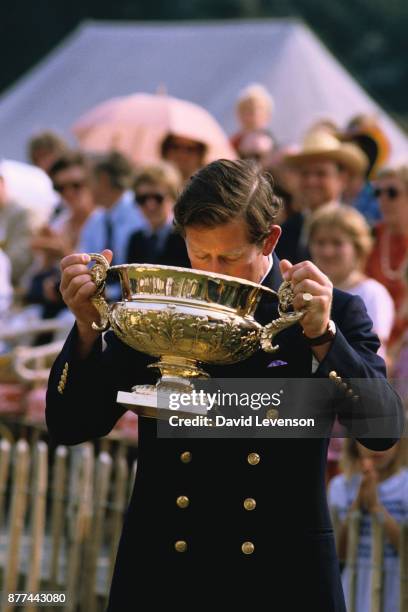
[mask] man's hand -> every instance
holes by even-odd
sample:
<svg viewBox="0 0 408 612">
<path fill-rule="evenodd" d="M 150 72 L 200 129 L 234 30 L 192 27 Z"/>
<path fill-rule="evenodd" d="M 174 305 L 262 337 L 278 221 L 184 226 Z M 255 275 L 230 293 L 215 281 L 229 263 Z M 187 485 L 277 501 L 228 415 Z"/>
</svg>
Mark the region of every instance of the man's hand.
<svg viewBox="0 0 408 612">
<path fill-rule="evenodd" d="M 61 274 L 60 291 L 64 302 L 74 315 L 76 319 L 80 340 L 83 344 L 80 350 L 81 355 L 84 356 L 99 334 L 92 329 L 92 321 L 99 321 L 99 315 L 91 301 L 92 296 L 96 293 L 96 286 L 91 277 L 90 270 L 87 266 L 90 260 L 88 254 L 72 254 L 63 258 L 61 262 Z M 113 255 L 110 250 L 104 250 L 102 253 L 110 263 Z"/>
<path fill-rule="evenodd" d="M 281 272 L 284 279 L 291 282 L 295 296 L 293 305 L 296 310 L 301 310 L 306 308 L 306 313 L 300 322 L 306 336 L 310 338 L 318 337 L 326 332 L 330 317 L 333 292 L 333 285 L 328 277 L 324 274 L 311 261 L 306 261 L 293 265 L 287 260 L 282 260 L 280 263 Z M 304 301 L 302 296 L 305 293 L 312 294 L 313 298 L 309 303 Z"/>
</svg>

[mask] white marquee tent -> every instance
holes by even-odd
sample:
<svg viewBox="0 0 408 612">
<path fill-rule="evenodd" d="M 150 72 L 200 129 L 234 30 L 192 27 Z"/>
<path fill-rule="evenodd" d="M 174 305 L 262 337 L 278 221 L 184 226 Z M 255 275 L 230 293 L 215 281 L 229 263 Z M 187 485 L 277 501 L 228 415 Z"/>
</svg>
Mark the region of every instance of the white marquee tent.
<svg viewBox="0 0 408 612">
<path fill-rule="evenodd" d="M 271 128 L 279 143 L 288 144 L 298 141 L 312 122 L 321 117 L 335 119 L 342 125 L 356 113 L 373 112 L 378 115 L 391 140 L 393 158 L 406 156 L 408 151 L 408 137 L 367 94 L 303 23 L 292 20 L 264 20 L 247 22 L 170 23 L 157 24 L 135 23 L 86 22 L 39 64 L 0 97 L 0 157 L 24 159 L 27 139 L 36 131 L 51 128 L 68 137 L 73 122 L 89 108 L 109 98 L 139 92 L 154 92 L 164 87 L 169 94 L 201 104 L 215 116 L 230 134 L 236 129 L 233 107 L 238 92 L 249 83 L 262 82 L 275 98 L 275 110 Z"/>
</svg>

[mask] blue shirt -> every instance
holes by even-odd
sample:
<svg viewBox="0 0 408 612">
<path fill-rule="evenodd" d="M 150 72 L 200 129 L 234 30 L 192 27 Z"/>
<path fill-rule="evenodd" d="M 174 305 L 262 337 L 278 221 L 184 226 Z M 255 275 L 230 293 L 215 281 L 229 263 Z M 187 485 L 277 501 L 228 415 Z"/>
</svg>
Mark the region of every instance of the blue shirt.
<svg viewBox="0 0 408 612">
<path fill-rule="evenodd" d="M 112 226 L 112 245 L 115 265 L 126 263 L 126 257 L 129 238 L 132 233 L 145 227 L 146 221 L 142 213 L 135 202 L 133 193 L 127 190 L 116 203 L 109 209 L 104 209 L 100 208 L 93 213 L 86 222 L 82 230 L 80 240 L 80 251 L 89 253 L 94 252 L 100 253 L 103 249 L 107 248 L 107 218 L 110 219 Z"/>
<path fill-rule="evenodd" d="M 378 200 L 375 196 L 373 187 L 371 183 L 367 182 L 353 201 L 353 205 L 365 218 L 370 225 L 373 225 L 381 220 L 382 216 Z"/>
</svg>

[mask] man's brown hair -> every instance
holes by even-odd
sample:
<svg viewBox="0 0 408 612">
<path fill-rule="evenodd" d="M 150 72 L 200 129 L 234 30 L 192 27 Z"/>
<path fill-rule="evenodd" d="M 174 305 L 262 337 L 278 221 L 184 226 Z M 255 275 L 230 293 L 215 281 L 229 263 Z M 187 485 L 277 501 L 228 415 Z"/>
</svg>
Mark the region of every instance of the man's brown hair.
<svg viewBox="0 0 408 612">
<path fill-rule="evenodd" d="M 69 151 L 62 155 L 53 163 L 48 172 L 52 180 L 54 175 L 69 168 L 78 166 L 83 168 L 89 175 L 90 166 L 89 161 L 83 153 L 79 151 Z"/>
<path fill-rule="evenodd" d="M 30 161 L 34 161 L 35 153 L 40 150 L 57 154 L 62 155 L 69 150 L 68 144 L 56 133 L 50 130 L 48 130 L 36 134 L 32 136 L 28 143 L 28 154 Z"/>
<path fill-rule="evenodd" d="M 192 176 L 177 201 L 174 211 L 174 221 L 177 231 L 184 235 L 186 226 L 202 226 L 210 228 L 225 224 L 234 219 L 242 218 L 247 222 L 249 238 L 252 243 L 261 244 L 269 234 L 275 218 L 281 207 L 281 200 L 274 192 L 271 182 L 256 163 L 246 160 L 233 161 L 221 159 L 207 165 Z"/>
<path fill-rule="evenodd" d="M 99 156 L 95 159 L 94 172 L 97 176 L 102 173 L 106 174 L 109 178 L 111 184 L 114 189 L 124 190 L 130 188 L 134 173 L 134 168 L 131 161 L 124 155 L 117 151 L 113 151 L 103 156 Z"/>
</svg>

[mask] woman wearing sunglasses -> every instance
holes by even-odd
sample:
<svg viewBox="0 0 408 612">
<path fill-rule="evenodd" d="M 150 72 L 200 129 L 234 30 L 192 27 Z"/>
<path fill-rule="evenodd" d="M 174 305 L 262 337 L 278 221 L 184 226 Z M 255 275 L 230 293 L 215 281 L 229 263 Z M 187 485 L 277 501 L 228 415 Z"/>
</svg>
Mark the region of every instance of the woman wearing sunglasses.
<svg viewBox="0 0 408 612">
<path fill-rule="evenodd" d="M 383 219 L 375 228 L 375 245 L 368 262 L 366 270 L 367 274 L 382 283 L 389 291 L 394 301 L 396 309 L 396 318 L 389 344 L 392 345 L 401 335 L 408 326 L 408 319 L 403 313 L 403 305 L 407 290 L 404 274 L 408 264 L 408 165 L 404 164 L 385 168 L 378 173 L 375 188 L 375 194 L 379 201 Z"/>
<path fill-rule="evenodd" d="M 142 212 L 147 222 L 146 227 L 133 233 L 130 237 L 127 254 L 127 263 L 143 263 L 172 265 L 190 267 L 185 244 L 183 238 L 174 232 L 173 225 L 173 209 L 176 198 L 182 184 L 182 179 L 178 170 L 169 163 L 162 162 L 152 166 L 142 168 L 136 177 L 133 186 L 136 204 Z"/>
</svg>

